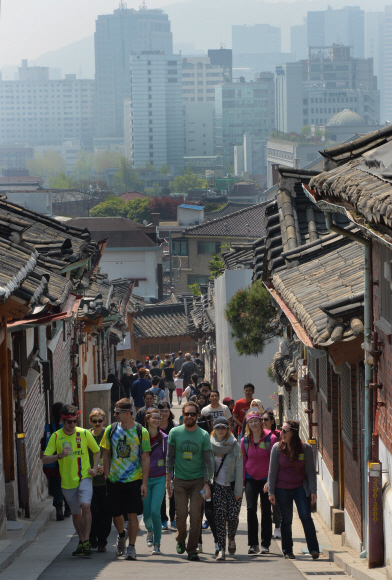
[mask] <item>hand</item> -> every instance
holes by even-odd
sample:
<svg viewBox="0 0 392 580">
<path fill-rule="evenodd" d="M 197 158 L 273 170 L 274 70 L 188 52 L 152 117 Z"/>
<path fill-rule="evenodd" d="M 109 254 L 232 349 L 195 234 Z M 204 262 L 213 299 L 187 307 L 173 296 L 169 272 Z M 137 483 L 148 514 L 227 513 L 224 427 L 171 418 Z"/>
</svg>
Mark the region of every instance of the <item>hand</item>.
<svg viewBox="0 0 392 580">
<path fill-rule="evenodd" d="M 276 502 L 275 495 L 269 495 L 269 500 L 272 505 L 276 505 Z"/>
<path fill-rule="evenodd" d="M 211 497 L 211 491 L 210 487 L 208 483 L 205 483 L 204 488 L 203 486 L 203 490 L 205 493 L 205 500 L 209 500 Z"/>
<path fill-rule="evenodd" d="M 236 501 L 237 501 L 242 498 L 242 495 L 238 496 L 235 496 Z"/>
<path fill-rule="evenodd" d="M 147 494 L 147 485 L 143 483 L 141 486 L 141 495 L 143 501 L 146 498 Z"/>
<path fill-rule="evenodd" d="M 104 470 L 103 465 L 99 465 L 98 467 L 97 474 L 100 475 L 104 473 Z"/>
<path fill-rule="evenodd" d="M 65 457 L 66 456 L 68 456 L 71 451 L 71 448 L 69 447 L 64 447 L 62 451 L 59 455 L 62 455 L 61 459 Z"/>
<path fill-rule="evenodd" d="M 268 492 L 268 480 L 264 486 L 263 490 L 265 493 Z"/>
<path fill-rule="evenodd" d="M 311 503 L 315 503 L 317 500 L 317 495 L 315 494 L 311 494 Z"/>
<path fill-rule="evenodd" d="M 91 477 L 95 477 L 97 474 L 97 469 L 94 469 L 92 468 L 88 470 L 88 473 Z"/>
<path fill-rule="evenodd" d="M 168 492 L 168 497 L 171 498 L 173 494 L 173 486 L 172 481 L 171 481 L 166 484 L 167 494 Z"/>
</svg>

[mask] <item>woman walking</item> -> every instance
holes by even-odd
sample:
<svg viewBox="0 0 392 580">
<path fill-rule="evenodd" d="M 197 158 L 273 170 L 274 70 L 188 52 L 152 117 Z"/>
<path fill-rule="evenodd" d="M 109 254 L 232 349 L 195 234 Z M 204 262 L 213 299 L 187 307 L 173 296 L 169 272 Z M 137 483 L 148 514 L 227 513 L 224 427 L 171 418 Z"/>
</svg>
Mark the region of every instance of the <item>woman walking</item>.
<svg viewBox="0 0 392 580">
<path fill-rule="evenodd" d="M 248 541 L 249 548 L 248 554 L 253 556 L 259 554 L 258 525 L 257 506 L 258 498 L 260 495 L 261 512 L 261 545 L 260 554 L 269 553 L 272 535 L 272 522 L 271 511 L 266 484 L 268 476 L 271 449 L 277 441 L 276 436 L 269 431 L 263 429 L 261 417 L 257 410 L 252 408 L 246 413 L 246 421 L 245 436 L 241 441 L 241 449 L 243 456 L 243 475 L 247 505 Z"/>
<path fill-rule="evenodd" d="M 270 430 L 272 434 L 276 436 L 278 443 L 280 439 L 281 431 L 277 429 L 274 413 L 270 410 L 267 410 L 262 413 L 263 428 Z M 279 506 L 276 504 L 272 506 L 273 522 L 275 527 L 273 535 L 274 539 L 281 539 L 281 532 L 280 528 L 281 516 Z"/>
<path fill-rule="evenodd" d="M 168 436 L 172 428 L 179 426 L 178 422 L 174 420 L 174 416 L 167 401 L 158 403 L 158 410 L 160 413 L 162 418 L 160 424 L 160 431 Z M 175 503 L 174 492 L 169 499 L 169 519 L 167 515 L 166 504 L 166 493 L 165 491 L 161 507 L 161 513 L 162 531 L 169 531 L 168 522 L 170 517 L 170 522 L 171 528 L 176 529 L 175 514 Z"/>
<path fill-rule="evenodd" d="M 292 533 L 293 501 L 295 501 L 299 517 L 302 523 L 309 551 L 313 559 L 318 559 L 320 551 L 315 528 L 311 515 L 311 503 L 317 500 L 317 481 L 312 449 L 310 445 L 302 441 L 299 436 L 299 422 L 294 420 L 284 421 L 280 441 L 272 448 L 268 483 L 269 499 L 273 506 L 276 502 L 280 508 L 281 519 L 282 550 L 285 558 L 294 559 Z"/>
<path fill-rule="evenodd" d="M 168 390 L 169 396 L 170 406 L 173 407 L 173 393 L 176 387 L 174 381 L 175 371 L 171 362 L 172 361 L 167 361 L 162 371 L 162 379 L 165 381 L 165 385 Z"/>
<path fill-rule="evenodd" d="M 226 545 L 226 526 L 228 530 L 228 551 L 230 555 L 234 555 L 236 551 L 235 535 L 237 531 L 242 500 L 243 470 L 240 445 L 232 434 L 229 423 L 225 417 L 217 417 L 214 421 L 214 428 L 211 434 L 211 447 L 215 466 L 214 471 L 214 480 L 212 493 L 212 511 L 209 505 L 211 502 L 206 502 L 206 516 L 213 532 L 218 561 L 225 561 Z"/>
<path fill-rule="evenodd" d="M 149 476 L 147 484 L 147 495 L 143 502 L 143 517 L 147 532 L 147 547 L 153 547 L 152 555 L 161 555 L 160 547 L 162 527 L 161 520 L 161 510 L 162 500 L 165 494 L 166 476 L 166 460 L 168 436 L 160 431 L 159 427 L 161 420 L 161 413 L 156 409 L 148 409 L 145 416 L 145 426 L 149 433 L 151 449 L 150 456 L 150 467 Z"/>
</svg>

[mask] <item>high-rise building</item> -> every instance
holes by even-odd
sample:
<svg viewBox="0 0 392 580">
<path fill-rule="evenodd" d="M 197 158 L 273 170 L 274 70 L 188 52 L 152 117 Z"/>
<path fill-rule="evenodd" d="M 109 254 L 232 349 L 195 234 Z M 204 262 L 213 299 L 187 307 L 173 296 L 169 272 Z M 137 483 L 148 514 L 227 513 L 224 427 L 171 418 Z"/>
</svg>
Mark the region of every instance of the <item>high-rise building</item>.
<svg viewBox="0 0 392 580">
<path fill-rule="evenodd" d="M 78 141 L 81 146 L 88 149 L 92 148 L 94 132 L 94 93 L 95 85 L 94 80 L 79 79 L 73 74 L 67 74 L 63 80 L 49 80 L 49 67 L 29 67 L 26 59 L 19 69 L 19 80 L 8 80 L 0 81 L 0 143 L 25 143 L 33 146 L 54 144 L 59 145 L 65 140 L 71 140 Z"/>
<path fill-rule="evenodd" d="M 130 62 L 130 72 L 131 84 L 130 97 L 124 100 L 124 137 L 125 155 L 131 160 L 134 167 L 144 167 L 147 161 L 159 168 L 163 165 L 168 165 L 172 175 L 176 174 L 179 168 L 183 166 L 184 148 L 182 96 L 181 76 L 182 66 L 180 55 L 166 55 L 161 51 L 147 51 L 137 55 L 132 55 Z"/>
<path fill-rule="evenodd" d="M 172 36 L 168 15 L 161 10 L 155 9 L 147 9 L 144 4 L 139 10 L 129 9 L 122 2 L 119 9 L 114 10 L 113 14 L 105 15 L 99 15 L 96 22 L 95 41 L 96 114 L 96 137 L 124 137 L 124 98 L 130 97 L 129 61 L 131 54 L 146 51 L 163 51 L 167 56 L 173 53 Z"/>
<path fill-rule="evenodd" d="M 288 133 L 293 132 L 300 133 L 303 123 L 302 107 L 303 101 L 303 83 L 304 69 L 302 61 L 301 62 L 287 63 L 281 66 L 276 66 L 275 77 L 275 121 L 277 130 L 284 133 Z"/>
<path fill-rule="evenodd" d="M 275 52 L 281 52 L 281 29 L 267 24 L 256 24 L 252 26 L 242 25 L 232 25 L 232 46 L 233 56 L 239 54 L 249 54 Z"/>
<path fill-rule="evenodd" d="M 215 88 L 215 139 L 216 155 L 223 155 L 223 166 L 234 163 L 234 146 L 243 144 L 243 135 L 250 132 L 256 140 L 267 140 L 275 124 L 274 99 L 274 73 L 260 73 L 256 78 L 256 82 L 231 82 Z"/>
<path fill-rule="evenodd" d="M 373 58 L 373 68 L 374 74 L 377 78 L 377 83 L 380 94 L 380 118 L 383 123 L 385 120 L 384 87 L 384 73 L 383 69 L 384 65 L 384 12 L 365 12 L 365 58 Z"/>
<path fill-rule="evenodd" d="M 392 122 L 392 6 L 390 5 L 385 6 L 384 25 L 384 57 L 383 68 L 384 86 L 385 120 L 391 122 Z"/>
<path fill-rule="evenodd" d="M 217 65 L 223 67 L 225 75 L 226 75 L 232 78 L 232 49 L 219 48 L 221 49 L 208 49 L 208 56 L 212 65 Z"/>
<path fill-rule="evenodd" d="M 306 18 L 304 24 L 300 25 L 294 25 L 290 26 L 290 51 L 296 61 L 301 60 L 306 60 L 308 52 L 307 35 L 307 31 Z"/>
<path fill-rule="evenodd" d="M 364 22 L 364 11 L 357 6 L 345 6 L 343 9 L 334 10 L 329 6 L 327 10 L 321 11 L 309 11 L 307 14 L 307 47 L 322 47 L 331 46 L 335 43 L 340 43 L 352 47 L 352 53 L 355 58 L 364 58 L 365 33 Z"/>
</svg>

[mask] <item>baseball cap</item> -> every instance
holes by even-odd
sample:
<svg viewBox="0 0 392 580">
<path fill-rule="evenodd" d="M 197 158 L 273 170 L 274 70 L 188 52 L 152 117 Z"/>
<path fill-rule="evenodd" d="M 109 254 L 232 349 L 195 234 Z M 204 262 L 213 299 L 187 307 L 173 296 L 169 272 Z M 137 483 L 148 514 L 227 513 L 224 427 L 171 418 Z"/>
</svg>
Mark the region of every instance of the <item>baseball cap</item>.
<svg viewBox="0 0 392 580">
<path fill-rule="evenodd" d="M 214 420 L 214 429 L 218 427 L 224 427 L 228 429 L 230 428 L 228 421 L 225 417 L 221 416 L 223 417 L 216 417 Z"/>
<path fill-rule="evenodd" d="M 222 402 L 223 404 L 227 405 L 231 402 L 235 402 L 233 401 L 235 400 L 230 397 L 225 397 Z"/>
</svg>

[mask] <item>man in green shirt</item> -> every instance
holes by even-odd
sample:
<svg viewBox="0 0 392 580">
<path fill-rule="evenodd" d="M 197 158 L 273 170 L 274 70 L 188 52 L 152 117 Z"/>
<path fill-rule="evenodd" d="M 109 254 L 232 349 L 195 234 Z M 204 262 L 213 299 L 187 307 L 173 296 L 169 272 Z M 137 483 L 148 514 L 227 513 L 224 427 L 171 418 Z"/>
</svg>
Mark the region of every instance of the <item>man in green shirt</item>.
<svg viewBox="0 0 392 580">
<path fill-rule="evenodd" d="M 91 549 L 89 539 L 89 534 L 91 526 L 91 513 L 90 506 L 93 492 L 92 479 L 97 475 L 100 456 L 100 451 L 99 447 L 90 431 L 77 427 L 79 412 L 74 405 L 64 404 L 61 410 L 61 420 L 63 427 L 51 435 L 42 459 L 44 465 L 58 461 L 61 479 L 62 492 L 71 510 L 74 525 L 79 537 L 79 543 L 77 549 L 73 552 L 73 556 L 91 557 Z M 93 468 L 90 464 L 89 449 L 93 454 Z"/>
<path fill-rule="evenodd" d="M 177 533 L 177 553 L 182 554 L 187 551 L 189 561 L 199 561 L 197 549 L 201 526 L 201 510 L 204 494 L 206 499 L 210 498 L 210 487 L 209 483 L 213 474 L 213 468 L 210 439 L 207 432 L 198 427 L 197 420 L 199 413 L 199 406 L 192 401 L 183 406 L 182 412 L 184 424 L 171 430 L 169 435 L 166 468 L 166 485 L 169 497 L 171 497 L 174 489 L 176 502 L 175 501 Z M 187 535 L 186 522 L 189 512 L 190 518 L 190 527 L 187 547 L 184 543 Z M 174 470 L 174 481 L 172 484 L 172 474 Z"/>
</svg>

